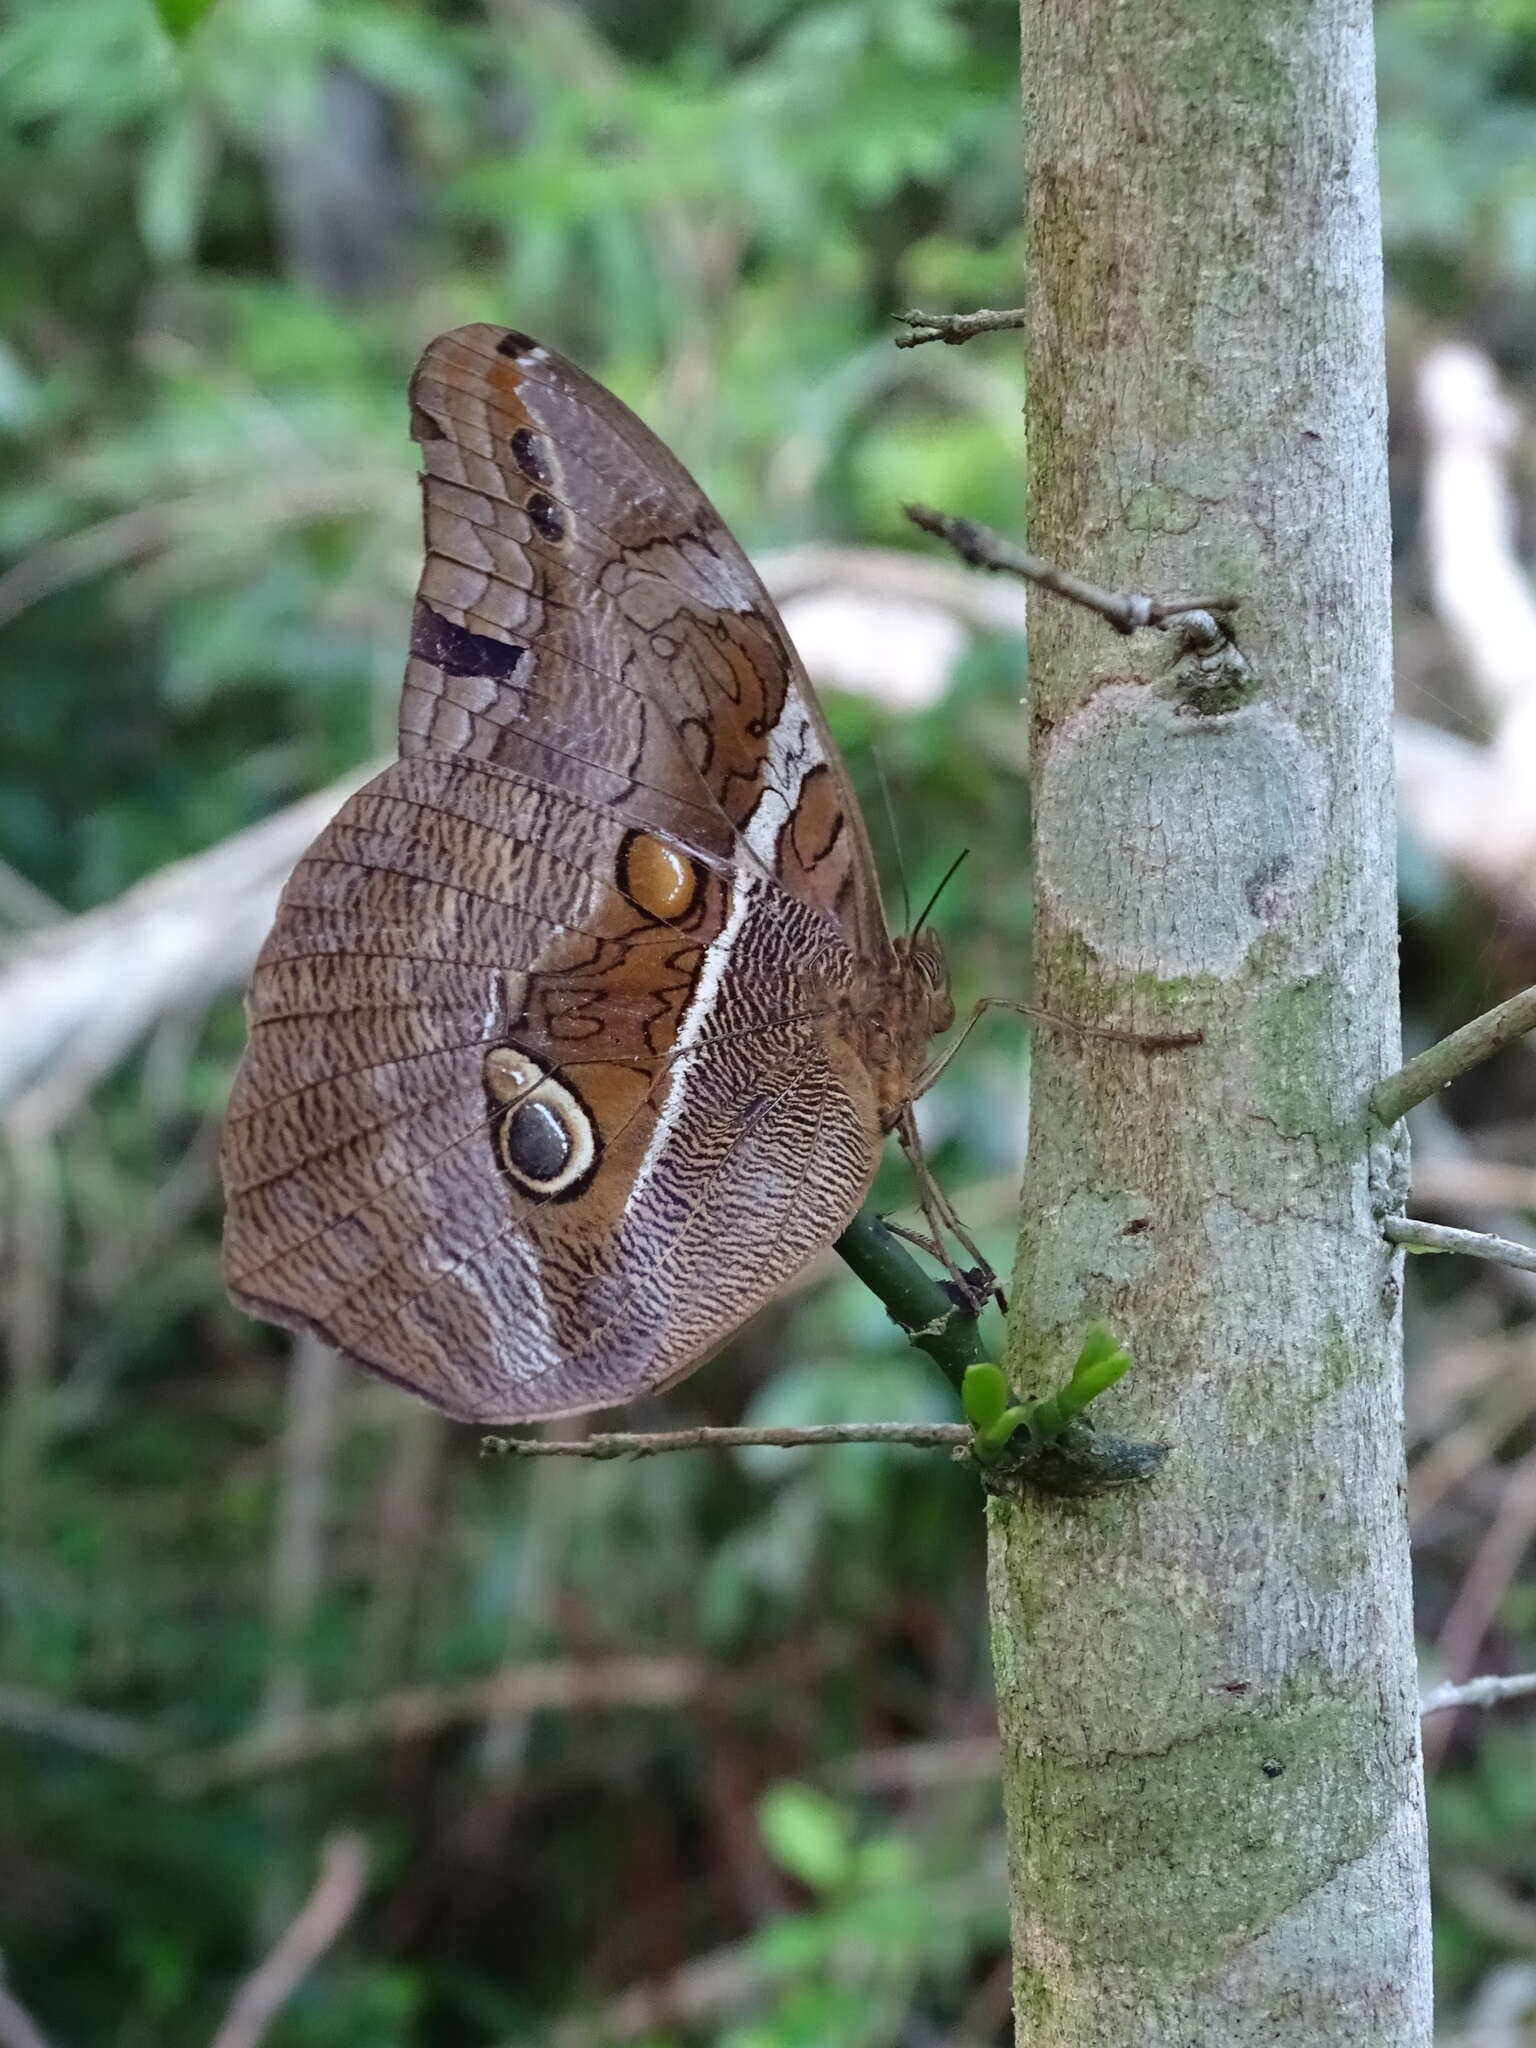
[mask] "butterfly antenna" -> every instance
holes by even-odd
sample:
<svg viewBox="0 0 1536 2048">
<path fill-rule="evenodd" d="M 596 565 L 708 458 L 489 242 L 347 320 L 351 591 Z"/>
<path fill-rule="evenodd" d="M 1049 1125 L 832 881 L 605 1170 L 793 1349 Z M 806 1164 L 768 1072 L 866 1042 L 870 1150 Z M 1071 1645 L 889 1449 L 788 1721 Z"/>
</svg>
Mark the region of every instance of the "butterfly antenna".
<svg viewBox="0 0 1536 2048">
<path fill-rule="evenodd" d="M 871 754 L 880 789 L 896 863 L 901 894 L 904 930 L 911 930 L 911 903 L 901 838 L 883 758 L 878 749 L 871 747 Z"/>
<path fill-rule="evenodd" d="M 933 892 L 919 917 L 909 930 L 915 932 L 925 924 L 950 881 L 968 856 L 969 849 L 963 849 L 952 862 Z"/>
</svg>

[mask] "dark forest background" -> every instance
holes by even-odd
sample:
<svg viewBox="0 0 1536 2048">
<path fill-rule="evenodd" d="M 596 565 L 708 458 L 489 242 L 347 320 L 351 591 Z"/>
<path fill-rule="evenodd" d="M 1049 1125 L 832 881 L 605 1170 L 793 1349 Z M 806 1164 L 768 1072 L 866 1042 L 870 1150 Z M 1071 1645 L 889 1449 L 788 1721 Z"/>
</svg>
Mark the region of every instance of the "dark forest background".
<svg viewBox="0 0 1536 2048">
<path fill-rule="evenodd" d="M 6 1981 L 55 2048 L 485 2048 L 508 2043 L 975 2048 L 1011 2037 L 980 1523 L 975 1483 L 939 1455 L 877 1448 L 509 1468 L 415 1402 L 235 1313 L 218 1279 L 217 1124 L 242 1035 L 238 988 L 295 829 L 287 811 L 388 747 L 420 546 L 404 380 L 431 334 L 475 318 L 532 329 L 613 383 L 693 468 L 784 598 L 861 791 L 894 902 L 900 885 L 882 775 L 914 895 L 970 848 L 939 914 L 960 997 L 1028 994 L 1020 607 L 946 568 L 900 517 L 912 497 L 1018 529 L 1026 480 L 1017 336 L 896 351 L 898 310 L 1019 302 L 1017 16 L 1011 0 L 589 0 L 223 0 L 179 49 L 145 0 L 15 0 L 0 30 L 0 1078 L 8 1380 L 0 1461 L 0 1939 Z M 1404 765 L 1402 896 L 1408 1035 L 1421 1044 L 1536 976 L 1536 612 L 1520 561 L 1536 468 L 1536 4 L 1384 0 L 1378 11 Z M 1410 1261 L 1410 1449 L 1425 1680 L 1536 1668 L 1536 1279 L 1422 1258 Z M 1536 1702 L 1427 1723 L 1444 2038 L 1526 2042 L 1536 2003 Z M 946 1385 L 829 1260 L 686 1385 L 615 1422 L 949 1418 Z M 1421 1214 L 1529 1237 L 1536 1214 L 1536 1051 L 1515 1048 L 1418 1122 Z M 1028 1035 L 992 1019 L 924 1108 L 934 1165 L 1002 1268 L 1023 1144 Z M 323 1872 L 341 1929 L 266 2031 L 218 2032 L 235 1992 Z M 888 549 L 935 565 L 920 585 Z"/>
</svg>

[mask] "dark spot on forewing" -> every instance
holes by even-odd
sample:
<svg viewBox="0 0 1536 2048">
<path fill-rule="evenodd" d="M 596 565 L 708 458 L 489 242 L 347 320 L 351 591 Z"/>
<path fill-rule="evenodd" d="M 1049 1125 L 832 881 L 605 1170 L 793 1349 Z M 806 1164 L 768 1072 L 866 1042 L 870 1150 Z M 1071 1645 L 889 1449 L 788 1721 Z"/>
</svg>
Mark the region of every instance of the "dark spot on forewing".
<svg viewBox="0 0 1536 2048">
<path fill-rule="evenodd" d="M 538 345 L 532 337 L 519 330 L 508 329 L 496 345 L 497 352 L 505 356 L 514 357 L 533 349 Z"/>
<path fill-rule="evenodd" d="M 535 527 L 544 538 L 552 542 L 559 542 L 565 538 L 565 525 L 553 500 L 542 492 L 533 492 L 527 503 L 527 511 Z"/>
<path fill-rule="evenodd" d="M 528 427 L 519 427 L 509 436 L 509 446 L 517 467 L 526 479 L 536 484 L 547 485 L 553 481 L 553 475 L 545 458 L 539 438 Z"/>
<path fill-rule="evenodd" d="M 492 638 L 472 631 L 449 620 L 424 602 L 418 602 L 413 620 L 411 653 L 453 675 L 508 680 L 513 676 L 526 650 L 521 644 Z"/>
</svg>

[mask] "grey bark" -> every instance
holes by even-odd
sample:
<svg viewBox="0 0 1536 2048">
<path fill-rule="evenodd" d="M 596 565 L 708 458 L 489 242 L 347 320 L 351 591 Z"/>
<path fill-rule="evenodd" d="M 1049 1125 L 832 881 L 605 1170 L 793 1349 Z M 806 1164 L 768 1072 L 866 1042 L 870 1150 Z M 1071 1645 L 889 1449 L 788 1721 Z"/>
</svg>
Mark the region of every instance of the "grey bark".
<svg viewBox="0 0 1536 2048">
<path fill-rule="evenodd" d="M 1031 600 L 1031 700 L 1037 896 L 1035 1000 L 1057 1015 L 1143 1033 L 1200 1030 L 1201 1046 L 1155 1055 L 1058 1030 L 1038 1035 L 1009 1369 L 1021 1394 L 1057 1384 L 1089 1322 L 1108 1319 L 1137 1368 L 1102 1404 L 1109 1426 L 1172 1446 L 1152 1483 L 1090 1502 L 991 1506 L 991 1589 L 1015 1928 L 1017 2040 L 1034 2048 L 1427 2043 L 1429 2034 L 1427 1895 L 1401 1439 L 1399 1257 L 1381 1236 L 1403 1162 L 1368 1106 L 1370 1087 L 1398 1065 L 1384 382 L 1370 16 L 1366 0 L 1022 0 L 1028 186 L 1030 545 L 1110 589 L 1243 591 L 1234 648 L 1213 656 L 1169 631 L 1119 639 L 1099 621 L 1043 597 Z"/>
</svg>

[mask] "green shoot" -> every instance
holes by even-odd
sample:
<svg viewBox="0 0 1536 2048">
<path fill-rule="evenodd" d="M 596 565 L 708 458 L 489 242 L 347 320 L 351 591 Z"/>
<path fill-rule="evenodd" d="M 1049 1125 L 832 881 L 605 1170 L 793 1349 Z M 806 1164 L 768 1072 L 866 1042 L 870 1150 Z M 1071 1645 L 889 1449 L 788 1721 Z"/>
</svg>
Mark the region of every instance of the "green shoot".
<svg viewBox="0 0 1536 2048">
<path fill-rule="evenodd" d="M 1106 1326 L 1097 1323 L 1087 1331 L 1068 1381 L 1047 1397 L 1033 1403 L 1012 1401 L 1005 1377 L 997 1364 L 979 1363 L 966 1368 L 962 1385 L 962 1403 L 974 1433 L 973 1453 L 982 1464 L 994 1464 L 1021 1426 L 1036 1443 L 1058 1439 L 1096 1397 L 1113 1385 L 1130 1369 L 1131 1358 Z"/>
</svg>

